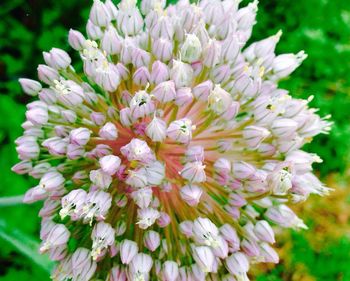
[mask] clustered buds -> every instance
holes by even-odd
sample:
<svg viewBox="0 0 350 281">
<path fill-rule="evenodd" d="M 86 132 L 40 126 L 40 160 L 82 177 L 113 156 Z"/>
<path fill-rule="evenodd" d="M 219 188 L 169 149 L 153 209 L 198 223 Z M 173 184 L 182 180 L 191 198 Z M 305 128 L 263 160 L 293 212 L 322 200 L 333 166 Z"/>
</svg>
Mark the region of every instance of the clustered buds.
<svg viewBox="0 0 350 281">
<path fill-rule="evenodd" d="M 194 5 L 185 0 L 166 7 L 165 0 L 142 0 L 138 9 L 137 0 L 123 0 L 116 7 L 111 0 L 94 0 L 86 28 L 87 37 L 78 31 L 69 30 L 68 41 L 71 47 L 78 52 L 83 63 L 83 73 L 77 73 L 67 52 L 56 48 L 44 53 L 44 63 L 37 68 L 40 82 L 29 79 L 19 79 L 24 92 L 39 99 L 27 105 L 26 120 L 23 124 L 24 134 L 16 140 L 17 150 L 21 162 L 12 167 L 17 174 L 29 174 L 40 182 L 25 193 L 24 202 L 29 203 L 45 200 L 39 214 L 42 218 L 40 250 L 58 263 L 52 274 L 52 280 L 79 280 L 134 281 L 157 280 L 172 281 L 203 280 L 248 280 L 249 267 L 256 262 L 278 263 L 278 256 L 271 244 L 275 243 L 274 229 L 278 227 L 301 228 L 307 227 L 287 205 L 308 199 L 309 194 L 326 195 L 329 191 L 312 172 L 312 163 L 322 161 L 317 155 L 302 151 L 302 146 L 315 136 L 329 131 L 331 123 L 315 114 L 316 110 L 308 107 L 309 100 L 293 99 L 286 90 L 278 88 L 277 82 L 292 73 L 306 57 L 305 53 L 275 55 L 275 49 L 282 32 L 246 46 L 256 20 L 257 0 L 245 7 L 239 7 L 239 1 L 203 0 Z"/>
</svg>

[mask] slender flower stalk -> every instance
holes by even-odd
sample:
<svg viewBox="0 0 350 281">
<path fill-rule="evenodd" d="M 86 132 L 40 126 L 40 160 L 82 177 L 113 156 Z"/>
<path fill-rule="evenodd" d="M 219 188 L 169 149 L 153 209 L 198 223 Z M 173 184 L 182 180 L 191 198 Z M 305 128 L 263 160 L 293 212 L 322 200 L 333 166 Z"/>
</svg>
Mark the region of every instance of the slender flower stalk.
<svg viewBox="0 0 350 281">
<path fill-rule="evenodd" d="M 239 7 L 239 1 L 201 0 L 195 5 L 183 0 L 166 8 L 163 0 L 143 0 L 139 9 L 134 0 L 124 0 L 116 7 L 111 0 L 94 0 L 86 30 L 87 37 L 75 30 L 69 30 L 68 43 L 79 53 L 85 72 L 77 73 L 67 52 L 55 48 L 44 54 L 45 65 L 38 66 L 39 81 L 20 79 L 24 93 L 40 98 L 28 104 L 23 135 L 15 141 L 21 162 L 12 167 L 17 174 L 28 174 L 39 180 L 38 185 L 28 190 L 23 199 L 27 204 L 44 199 L 44 205 L 39 214 L 42 218 L 41 252 L 47 252 L 57 263 L 51 279 L 82 281 L 95 280 L 118 281 L 165 280 L 248 280 L 249 267 L 256 262 L 278 263 L 278 256 L 271 246 L 275 241 L 274 229 L 278 227 L 301 228 L 307 227 L 287 205 L 308 199 L 309 194 L 325 195 L 330 191 L 312 173 L 312 163 L 322 161 L 318 156 L 301 150 L 314 136 L 330 131 L 329 115 L 321 119 L 305 100 L 293 99 L 286 90 L 278 88 L 278 81 L 292 73 L 306 57 L 305 53 L 276 55 L 275 49 L 282 32 L 246 46 L 256 20 L 257 0 L 245 7 Z"/>
</svg>

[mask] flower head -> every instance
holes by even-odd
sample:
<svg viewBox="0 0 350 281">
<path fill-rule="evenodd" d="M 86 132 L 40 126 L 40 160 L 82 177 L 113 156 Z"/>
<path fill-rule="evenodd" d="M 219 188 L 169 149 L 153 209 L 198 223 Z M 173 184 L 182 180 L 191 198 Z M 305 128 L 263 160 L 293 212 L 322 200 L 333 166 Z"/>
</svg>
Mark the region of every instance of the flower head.
<svg viewBox="0 0 350 281">
<path fill-rule="evenodd" d="M 14 172 L 31 175 L 40 182 L 25 194 L 24 202 L 46 201 L 40 215 L 43 219 L 41 234 L 42 244 L 40 250 L 59 262 L 52 276 L 53 280 L 168 280 L 248 280 L 247 273 L 251 264 L 258 262 L 278 262 L 278 256 L 271 246 L 275 241 L 273 226 L 296 228 L 307 227 L 287 205 L 304 200 L 312 193 L 323 195 L 330 191 L 312 173 L 312 163 L 321 161 L 318 156 L 300 150 L 316 134 L 329 132 L 331 123 L 315 114 L 316 110 L 308 107 L 308 101 L 294 99 L 284 90 L 278 88 L 278 81 L 292 73 L 306 57 L 305 53 L 276 55 L 275 48 L 281 33 L 246 46 L 256 19 L 257 1 L 240 8 L 237 1 L 201 0 L 197 4 L 181 1 L 166 8 L 164 0 L 143 0 L 139 10 L 135 0 L 124 0 L 116 7 L 111 0 L 94 0 L 87 26 L 87 39 L 80 31 L 70 30 L 68 40 L 72 48 L 78 52 L 83 63 L 84 73 L 77 73 L 67 52 L 54 48 L 43 55 L 46 64 L 38 67 L 39 82 L 29 79 L 19 79 L 24 92 L 41 100 L 28 104 L 23 136 L 15 140 L 21 162 L 13 167 Z"/>
</svg>

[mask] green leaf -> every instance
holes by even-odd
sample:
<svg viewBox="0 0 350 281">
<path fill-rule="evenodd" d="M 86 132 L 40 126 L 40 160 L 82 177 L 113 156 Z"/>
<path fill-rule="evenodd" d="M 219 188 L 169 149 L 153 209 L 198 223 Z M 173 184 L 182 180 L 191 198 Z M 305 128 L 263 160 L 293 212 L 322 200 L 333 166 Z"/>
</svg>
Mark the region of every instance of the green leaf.
<svg viewBox="0 0 350 281">
<path fill-rule="evenodd" d="M 20 230 L 8 228 L 6 221 L 0 219 L 0 239 L 4 240 L 11 245 L 22 254 L 32 261 L 36 265 L 41 268 L 48 273 L 50 273 L 53 265 L 51 261 L 49 261 L 47 257 L 39 254 L 38 251 L 39 246 L 39 242 L 35 240 L 26 234 L 19 231 Z"/>
</svg>

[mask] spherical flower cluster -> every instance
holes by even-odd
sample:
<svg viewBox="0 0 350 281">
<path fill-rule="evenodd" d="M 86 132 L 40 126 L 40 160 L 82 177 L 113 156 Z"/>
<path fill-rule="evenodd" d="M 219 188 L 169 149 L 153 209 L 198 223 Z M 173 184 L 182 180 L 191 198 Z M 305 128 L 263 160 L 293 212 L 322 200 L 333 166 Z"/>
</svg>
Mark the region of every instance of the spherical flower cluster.
<svg viewBox="0 0 350 281">
<path fill-rule="evenodd" d="M 258 262 L 278 263 L 278 256 L 273 248 L 275 227 L 302 228 L 307 227 L 287 205 L 305 200 L 311 194 L 326 195 L 329 190 L 312 174 L 312 163 L 321 161 L 318 156 L 301 150 L 316 134 L 328 132 L 331 124 L 326 118 L 320 118 L 306 101 L 292 98 L 287 91 L 278 88 L 277 83 L 295 70 L 307 56 L 303 53 L 275 55 L 275 48 L 280 38 L 280 33 L 246 46 L 256 19 L 257 1 L 240 8 L 238 0 L 203 0 L 194 5 L 185 0 L 166 8 L 164 0 L 143 0 L 138 8 L 135 0 L 124 0 L 116 7 L 111 0 L 94 0 L 86 29 L 87 37 L 78 31 L 70 30 L 68 39 L 70 46 L 78 52 L 83 63 L 83 72 L 74 70 L 69 54 L 57 48 L 43 54 L 45 63 L 38 67 L 39 82 L 28 79 L 19 79 L 24 92 L 40 99 L 27 105 L 26 120 L 23 124 L 24 134 L 16 140 L 20 162 L 12 168 L 18 174 L 28 174 L 39 180 L 38 185 L 28 190 L 23 200 L 27 203 L 44 200 L 44 205 L 39 214 L 42 218 L 40 251 L 48 253 L 58 263 L 52 274 L 53 280 L 85 281 L 90 280 L 122 281 L 161 280 L 168 281 L 207 280 L 246 281 L 250 265 Z"/>
</svg>

